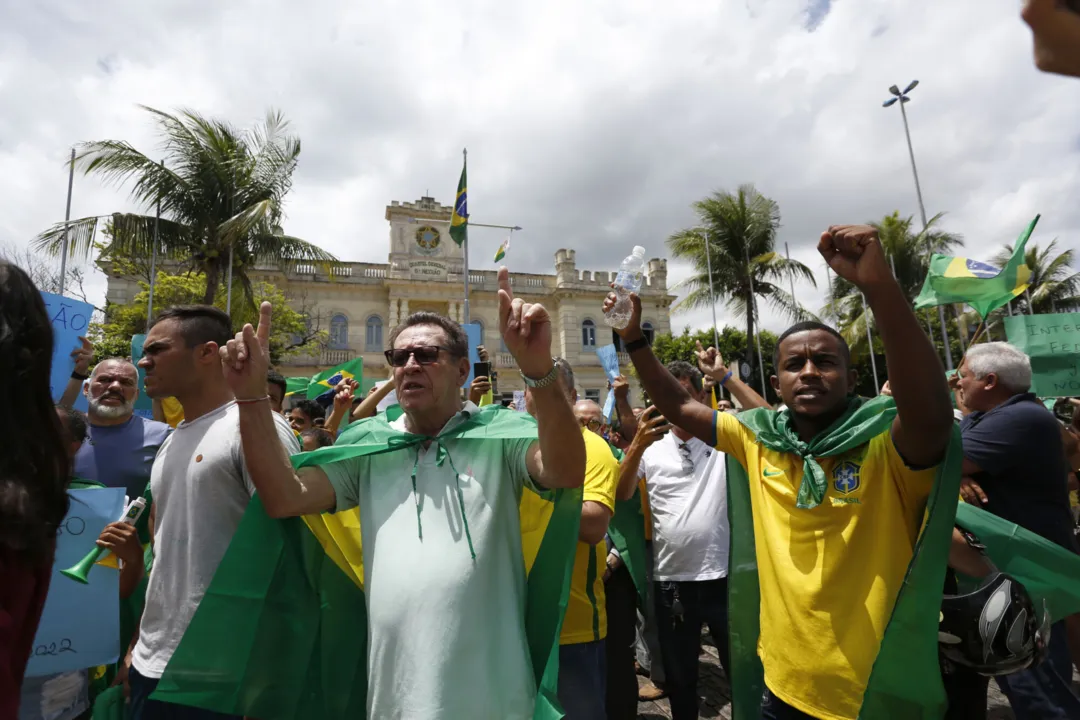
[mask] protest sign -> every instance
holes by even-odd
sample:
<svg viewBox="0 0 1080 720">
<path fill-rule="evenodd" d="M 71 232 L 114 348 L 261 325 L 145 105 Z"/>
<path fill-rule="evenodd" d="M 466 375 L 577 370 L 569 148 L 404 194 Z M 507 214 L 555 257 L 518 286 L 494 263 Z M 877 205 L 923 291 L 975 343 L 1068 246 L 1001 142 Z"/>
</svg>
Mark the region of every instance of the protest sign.
<svg viewBox="0 0 1080 720">
<path fill-rule="evenodd" d="M 123 512 L 124 488 L 69 490 L 70 507 L 58 531 L 55 557 L 49 590 L 26 671 L 27 676 L 47 675 L 92 667 L 113 662 L 118 658 L 120 651 L 119 606 L 119 574 L 114 568 L 98 566 L 88 575 L 88 584 L 82 584 L 60 575 L 60 570 L 73 566 L 96 546 L 96 541 L 105 525 L 118 519 Z"/>
<path fill-rule="evenodd" d="M 613 381 L 619 374 L 619 363 L 616 348 L 614 344 L 610 344 L 596 348 L 596 352 L 609 383 Z M 615 399 L 613 391 L 609 390 L 603 409 L 603 414 L 607 421 L 611 422 L 614 410 Z"/>
<path fill-rule="evenodd" d="M 1008 342 L 1030 356 L 1033 376 L 1031 392 L 1043 398 L 1074 396 L 1080 396 L 1080 313 L 1060 313 L 1056 314 L 1020 315 L 1004 318 Z"/>
<path fill-rule="evenodd" d="M 135 414 L 139 415 L 147 419 L 152 419 L 152 400 L 146 395 L 144 387 L 145 376 L 145 372 L 142 368 L 138 367 L 138 363 L 143 354 L 143 346 L 146 338 L 146 334 L 137 334 L 132 336 L 131 343 L 131 360 L 136 366 L 138 374 L 138 392 L 134 407 Z"/>
<path fill-rule="evenodd" d="M 93 310 L 89 303 L 45 292 L 40 292 L 53 328 L 54 340 L 50 379 L 50 389 L 54 401 L 59 401 L 67 385 L 75 365 L 71 352 L 81 346 L 80 336 L 86 336 Z"/>
<path fill-rule="evenodd" d="M 520 412 L 527 412 L 525 398 L 525 392 L 515 390 L 513 393 L 513 399 L 514 409 Z"/>
<path fill-rule="evenodd" d="M 480 361 L 477 349 L 478 346 L 483 344 L 483 339 L 482 335 L 483 329 L 478 323 L 469 323 L 463 327 L 468 337 L 469 355 L 469 373 L 464 386 L 467 390 L 471 385 L 474 378 L 473 373 L 473 364 Z"/>
</svg>

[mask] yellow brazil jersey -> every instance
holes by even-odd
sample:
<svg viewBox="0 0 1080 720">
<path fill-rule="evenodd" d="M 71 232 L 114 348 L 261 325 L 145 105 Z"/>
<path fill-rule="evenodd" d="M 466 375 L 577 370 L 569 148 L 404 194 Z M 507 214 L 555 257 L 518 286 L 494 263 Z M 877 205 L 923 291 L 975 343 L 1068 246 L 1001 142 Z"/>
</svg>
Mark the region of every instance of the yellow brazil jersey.
<svg viewBox="0 0 1080 720">
<path fill-rule="evenodd" d="M 825 499 L 814 509 L 796 509 L 796 497 L 802 477 L 802 459 L 795 455 L 771 451 L 756 443 L 754 434 L 728 413 L 716 413 L 717 449 L 733 456 L 746 470 L 749 480 L 761 598 L 758 652 L 764 667 L 766 685 L 779 699 L 804 712 L 827 720 L 856 718 L 879 646 L 913 552 L 936 471 L 907 469 L 887 431 L 847 454 L 818 459 L 828 481 Z"/>
<path fill-rule="evenodd" d="M 578 541 L 569 598 L 560 638 L 560 645 L 597 641 L 606 637 L 607 625 L 603 577 L 606 566 L 607 545 L 602 541 L 593 547 Z M 583 429 L 586 453 L 586 468 L 582 502 L 592 501 L 600 503 L 613 512 L 620 467 L 605 441 L 593 432 Z M 534 493 L 524 493 L 521 502 L 522 545 L 527 567 L 531 566 L 553 506 L 542 500 Z"/>
</svg>

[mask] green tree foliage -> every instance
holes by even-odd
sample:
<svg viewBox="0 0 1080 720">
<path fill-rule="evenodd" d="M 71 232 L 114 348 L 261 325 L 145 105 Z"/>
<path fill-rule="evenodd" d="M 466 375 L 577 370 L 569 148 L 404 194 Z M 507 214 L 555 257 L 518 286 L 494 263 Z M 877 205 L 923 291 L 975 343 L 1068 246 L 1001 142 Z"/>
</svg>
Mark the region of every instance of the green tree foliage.
<svg viewBox="0 0 1080 720">
<path fill-rule="evenodd" d="M 232 303 L 232 326 L 237 330 L 247 323 L 257 324 L 258 318 L 257 306 L 264 301 L 272 302 L 273 307 L 270 347 L 271 361 L 274 365 L 292 355 L 318 351 L 326 342 L 326 333 L 319 331 L 312 332 L 304 315 L 291 307 L 285 295 L 273 284 L 262 282 L 252 285 L 254 304 Z M 105 323 L 92 328 L 92 339 L 95 344 L 95 362 L 107 357 L 126 356 L 130 353 L 130 340 L 133 335 L 146 332 L 149 295 L 148 284 L 139 282 L 143 289 L 128 305 L 111 305 L 106 308 Z M 200 304 L 205 297 L 207 282 L 205 275 L 197 273 L 174 275 L 158 272 L 154 290 L 154 309 L 158 310 L 175 305 Z M 212 304 L 224 310 L 226 306 L 225 288 L 219 287 Z"/>
<path fill-rule="evenodd" d="M 247 272 L 259 260 L 333 262 L 335 257 L 314 245 L 283 233 L 284 203 L 300 153 L 300 140 L 289 132 L 288 122 L 279 113 L 270 112 L 262 123 L 246 130 L 187 111 L 171 114 L 147 107 L 157 123 L 163 142 L 159 159 L 148 156 L 124 141 L 106 140 L 83 143 L 74 161 L 77 168 L 116 184 L 132 183 L 131 196 L 141 212 L 86 217 L 53 226 L 37 237 L 34 247 L 59 255 L 66 234 L 72 257 L 89 258 L 94 251 L 96 230 L 103 219 L 108 226 L 98 259 L 111 260 L 115 255 L 149 258 L 155 245 L 158 258 L 178 261 L 207 278 L 204 294 L 197 300 L 209 304 L 218 296 L 229 270 L 229 257 L 232 252 L 232 275 L 251 309 L 257 297 Z M 155 233 L 155 214 L 158 207 L 162 216 Z"/>
<path fill-rule="evenodd" d="M 689 260 L 695 271 L 683 284 L 690 292 L 673 309 L 708 307 L 712 304 L 708 269 L 711 258 L 712 286 L 717 301 L 724 303 L 729 311 L 746 322 L 744 355 L 751 355 L 758 312 L 757 297 L 793 320 L 811 319 L 813 315 L 797 304 L 786 288 L 792 280 L 804 279 L 816 285 L 812 270 L 801 263 L 786 258 L 775 250 L 776 235 L 781 223 L 778 204 L 748 184 L 739 187 L 736 192 L 718 192 L 693 204 L 701 226 L 680 230 L 666 241 L 674 257 Z M 710 258 L 706 258 L 705 243 L 708 238 Z"/>
<path fill-rule="evenodd" d="M 705 347 L 714 346 L 714 340 L 711 328 L 692 331 L 687 326 L 680 335 L 665 334 L 656 336 L 653 345 L 653 351 L 662 363 L 666 364 L 675 360 L 684 360 L 696 365 L 695 349 L 698 341 Z M 733 372 L 737 372 L 743 361 L 747 359 L 747 340 L 745 332 L 726 325 L 719 334 L 719 351 L 725 363 Z M 773 355 L 776 345 L 777 335 L 767 330 L 760 330 L 760 336 L 762 356 L 765 368 L 766 383 L 768 387 L 764 396 L 771 403 L 780 402 L 771 387 L 770 377 L 774 374 Z M 760 373 L 757 369 L 757 351 L 755 343 L 751 364 L 753 369 L 748 384 L 761 394 Z"/>
</svg>

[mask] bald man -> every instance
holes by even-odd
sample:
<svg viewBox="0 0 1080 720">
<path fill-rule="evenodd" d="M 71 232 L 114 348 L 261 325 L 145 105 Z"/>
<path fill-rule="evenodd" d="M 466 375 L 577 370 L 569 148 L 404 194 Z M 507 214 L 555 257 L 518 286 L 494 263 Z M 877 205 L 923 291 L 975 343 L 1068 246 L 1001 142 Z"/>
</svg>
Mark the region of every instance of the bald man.
<svg viewBox="0 0 1080 720">
<path fill-rule="evenodd" d="M 138 395 L 138 373 L 134 365 L 126 358 L 109 358 L 98 363 L 83 390 L 88 402 L 89 425 L 87 438 L 75 457 L 75 476 L 98 481 L 109 487 L 123 487 L 130 498 L 141 496 L 146 488 L 154 458 L 171 429 L 167 424 L 139 416 L 134 413 L 135 401 Z"/>
</svg>

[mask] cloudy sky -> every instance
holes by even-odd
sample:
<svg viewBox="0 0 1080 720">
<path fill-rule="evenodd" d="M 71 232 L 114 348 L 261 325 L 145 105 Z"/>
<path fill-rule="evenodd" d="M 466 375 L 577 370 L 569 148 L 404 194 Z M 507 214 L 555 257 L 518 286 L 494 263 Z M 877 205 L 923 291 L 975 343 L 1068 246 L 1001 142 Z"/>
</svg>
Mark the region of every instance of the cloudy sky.
<svg viewBox="0 0 1080 720">
<path fill-rule="evenodd" d="M 285 229 L 349 260 L 385 262 L 388 249 L 384 207 L 392 200 L 414 200 L 427 192 L 446 204 L 451 202 L 465 145 L 469 147 L 470 207 L 474 221 L 522 225 L 508 259 L 512 270 L 550 266 L 556 247 L 576 247 L 579 268 L 610 269 L 637 243 L 659 257 L 671 232 L 695 223 L 689 203 L 711 192 L 753 182 L 782 208 L 782 239 L 825 280 L 814 244 L 827 224 L 869 221 L 891 212 L 918 214 L 898 108 L 882 109 L 889 85 L 921 80 L 908 108 L 928 213 L 947 212 L 946 228 L 964 234 L 970 255 L 983 258 L 1014 237 L 1037 211 L 1044 215 L 1035 240 L 1080 246 L 1080 81 L 1042 75 L 1032 67 L 1030 35 L 1015 0 L 684 0 L 677 2 L 548 0 L 540 4 L 476 0 L 400 0 L 378 3 L 182 0 L 72 2 L 0 0 L 0 247 L 16 250 L 63 216 L 67 177 L 63 164 L 74 142 L 122 138 L 152 154 L 157 140 L 139 103 L 165 109 L 187 107 L 246 127 L 274 107 L 290 118 L 304 145 Z M 126 190 L 76 177 L 73 217 L 128 209 Z M 494 231 L 473 231 L 474 256 L 487 260 L 503 237 Z M 676 315 L 674 325 L 707 326 L 707 310 Z M 803 284 L 796 293 L 810 308 L 819 308 L 821 292 Z M 94 301 L 103 302 L 105 279 L 98 273 L 89 285 Z M 685 277 L 689 269 L 673 262 L 673 280 Z M 782 319 L 766 315 L 766 325 L 782 328 Z"/>
</svg>

